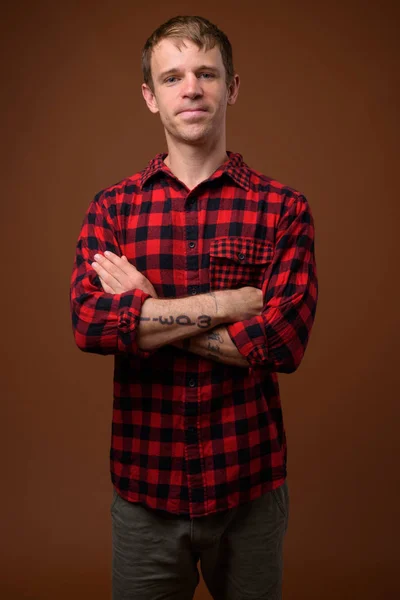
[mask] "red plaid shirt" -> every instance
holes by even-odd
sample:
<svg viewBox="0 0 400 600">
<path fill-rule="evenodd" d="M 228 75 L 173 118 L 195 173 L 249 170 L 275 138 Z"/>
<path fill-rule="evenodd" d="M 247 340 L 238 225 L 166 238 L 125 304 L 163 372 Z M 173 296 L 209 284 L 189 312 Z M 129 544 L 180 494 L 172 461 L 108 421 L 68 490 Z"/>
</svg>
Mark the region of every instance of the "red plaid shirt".
<svg viewBox="0 0 400 600">
<path fill-rule="evenodd" d="M 277 376 L 278 372 L 291 373 L 298 367 L 304 354 L 315 315 L 317 294 L 313 220 L 307 200 L 301 193 L 251 169 L 244 163 L 241 155 L 228 152 L 229 160 L 191 191 L 175 177 L 163 161 L 167 154 L 158 154 L 144 170 L 97 194 L 87 210 L 77 245 L 71 284 L 71 306 L 74 335 L 78 347 L 84 351 L 114 355 L 114 400 L 110 459 L 112 480 L 119 494 L 129 501 L 143 503 L 152 508 L 197 517 L 235 507 L 282 485 L 286 478 L 287 450 Z M 153 351 L 141 351 L 136 340 L 142 304 L 150 296 L 138 289 L 115 295 L 104 292 L 97 274 L 91 266 L 95 252 L 108 250 L 120 255 L 124 254 L 151 282 L 160 298 L 174 298 L 249 285 L 261 288 L 265 297 L 262 315 L 226 326 L 238 351 L 248 360 L 249 368 L 233 367 L 168 345 Z"/>
</svg>

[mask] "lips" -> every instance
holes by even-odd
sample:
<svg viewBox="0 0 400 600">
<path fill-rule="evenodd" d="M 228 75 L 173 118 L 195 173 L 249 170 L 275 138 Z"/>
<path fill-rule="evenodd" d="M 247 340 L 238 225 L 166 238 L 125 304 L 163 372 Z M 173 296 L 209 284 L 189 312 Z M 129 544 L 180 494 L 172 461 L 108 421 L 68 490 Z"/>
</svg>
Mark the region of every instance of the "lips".
<svg viewBox="0 0 400 600">
<path fill-rule="evenodd" d="M 192 108 L 188 109 L 184 109 L 180 111 L 179 112 L 178 114 L 186 113 L 188 114 L 192 113 L 197 114 L 199 114 L 203 112 L 207 112 L 206 109 L 200 108 Z"/>
</svg>

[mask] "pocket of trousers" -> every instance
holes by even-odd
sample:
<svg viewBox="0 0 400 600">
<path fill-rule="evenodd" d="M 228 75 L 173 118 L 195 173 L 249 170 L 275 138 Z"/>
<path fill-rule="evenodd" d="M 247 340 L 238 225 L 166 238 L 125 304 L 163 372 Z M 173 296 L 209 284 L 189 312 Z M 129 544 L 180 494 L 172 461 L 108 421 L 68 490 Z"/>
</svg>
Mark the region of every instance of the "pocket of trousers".
<svg viewBox="0 0 400 600">
<path fill-rule="evenodd" d="M 289 503 L 288 486 L 286 480 L 283 485 L 278 488 L 270 491 L 283 516 L 287 519 L 289 512 Z"/>
<path fill-rule="evenodd" d="M 110 510 L 113 511 L 116 505 L 117 501 L 119 497 L 119 495 L 114 487 L 113 488 L 113 493 L 111 503 Z"/>
</svg>

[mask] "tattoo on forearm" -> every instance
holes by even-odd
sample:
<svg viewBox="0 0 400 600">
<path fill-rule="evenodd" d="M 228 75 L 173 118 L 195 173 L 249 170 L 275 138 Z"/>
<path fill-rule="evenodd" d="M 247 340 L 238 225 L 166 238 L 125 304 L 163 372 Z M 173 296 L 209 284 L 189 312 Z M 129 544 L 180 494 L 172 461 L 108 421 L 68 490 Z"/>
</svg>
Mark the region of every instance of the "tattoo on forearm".
<svg viewBox="0 0 400 600">
<path fill-rule="evenodd" d="M 221 343 L 223 343 L 223 339 L 221 335 L 221 334 L 218 333 L 214 331 L 213 331 L 207 335 L 208 339 L 210 339 L 218 341 Z"/>
<path fill-rule="evenodd" d="M 160 316 L 159 318 L 159 322 L 162 324 L 171 325 L 173 324 L 173 318 L 172 316 L 165 318 L 164 318 Z M 157 320 L 153 318 L 153 322 L 155 320 Z"/>
<path fill-rule="evenodd" d="M 215 304 L 216 314 L 218 314 L 218 305 L 216 297 L 214 292 L 208 292 L 207 295 L 208 295 L 212 297 L 213 297 Z"/>
<path fill-rule="evenodd" d="M 209 328 L 211 325 L 211 317 L 206 315 L 200 315 L 197 319 L 197 323 L 198 327 L 205 329 L 205 328 Z"/>
<path fill-rule="evenodd" d="M 220 347 L 218 345 L 214 345 L 209 342 L 207 348 L 211 354 L 213 352 L 219 354 L 219 355 L 223 355 L 223 354 Z"/>
<path fill-rule="evenodd" d="M 196 320 L 192 321 L 188 315 L 180 315 L 174 319 L 174 316 L 164 317 L 162 316 L 150 318 L 151 317 L 140 317 L 140 321 L 154 321 L 158 322 L 162 325 L 172 325 L 175 323 L 182 326 L 196 326 L 203 329 L 211 327 L 211 316 L 206 315 L 202 315 L 198 316 Z"/>
</svg>

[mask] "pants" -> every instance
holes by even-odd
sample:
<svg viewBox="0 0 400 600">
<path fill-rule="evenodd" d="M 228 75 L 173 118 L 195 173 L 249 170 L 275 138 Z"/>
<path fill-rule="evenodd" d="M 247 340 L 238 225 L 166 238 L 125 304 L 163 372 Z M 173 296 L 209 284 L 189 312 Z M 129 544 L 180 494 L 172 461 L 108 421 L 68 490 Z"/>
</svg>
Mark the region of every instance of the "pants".
<svg viewBox="0 0 400 600">
<path fill-rule="evenodd" d="M 199 559 L 203 578 L 214 600 L 281 600 L 283 561 L 283 540 L 288 526 L 289 506 L 287 479 L 281 487 L 236 508 L 194 519 L 147 508 L 143 505 L 129 502 L 120 497 L 115 491 L 111 507 L 112 527 L 112 570 L 113 600 L 192 600 L 200 578 L 197 566 Z"/>
</svg>

